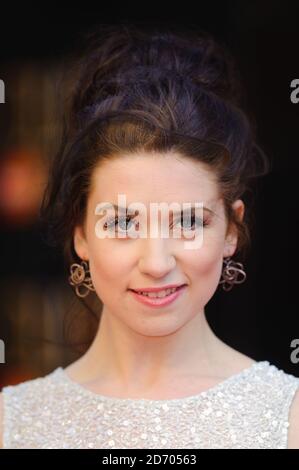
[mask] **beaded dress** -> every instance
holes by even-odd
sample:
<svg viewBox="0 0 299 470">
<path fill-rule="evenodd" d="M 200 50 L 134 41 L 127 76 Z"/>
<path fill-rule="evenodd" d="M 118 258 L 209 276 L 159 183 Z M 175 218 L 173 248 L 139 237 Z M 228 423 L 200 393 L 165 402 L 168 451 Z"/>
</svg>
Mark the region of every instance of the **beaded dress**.
<svg viewBox="0 0 299 470">
<path fill-rule="evenodd" d="M 60 366 L 47 375 L 3 388 L 4 415 L 3 422 L 3 448 L 80 448 L 131 449 L 136 448 L 157 449 L 248 448 L 287 448 L 289 410 L 296 391 L 299 387 L 299 378 L 289 374 L 266 361 L 257 361 L 249 367 L 206 390 L 194 395 L 176 399 L 157 400 L 142 398 L 135 399 L 106 396 L 95 393 L 71 379 Z"/>
</svg>

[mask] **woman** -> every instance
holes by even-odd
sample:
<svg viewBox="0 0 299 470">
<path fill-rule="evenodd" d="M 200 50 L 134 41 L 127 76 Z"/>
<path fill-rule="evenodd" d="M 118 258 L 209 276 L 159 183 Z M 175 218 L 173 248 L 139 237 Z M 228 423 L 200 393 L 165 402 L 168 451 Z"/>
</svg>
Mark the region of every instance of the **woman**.
<svg viewBox="0 0 299 470">
<path fill-rule="evenodd" d="M 220 284 L 226 291 L 245 280 L 246 274 L 242 263 L 233 260 L 234 254 L 244 255 L 250 240 L 243 197 L 255 178 L 268 171 L 268 160 L 256 144 L 253 128 L 241 107 L 241 96 L 233 62 L 227 51 L 206 34 L 164 32 L 143 32 L 132 26 L 103 28 L 103 33 L 80 62 L 79 75 L 67 109 L 61 147 L 53 162 L 41 212 L 49 227 L 53 240 L 63 246 L 65 258 L 70 264 L 69 281 L 79 297 L 96 296 L 104 303 L 97 331 L 91 345 L 81 357 L 64 369 L 59 367 L 46 376 L 2 389 L 3 448 L 275 448 L 298 447 L 299 379 L 278 369 L 267 361 L 258 362 L 227 345 L 214 334 L 205 318 L 205 307 Z M 155 217 L 152 204 L 166 204 L 168 219 Z M 152 235 L 151 227 L 172 229 L 165 237 Z"/>
</svg>

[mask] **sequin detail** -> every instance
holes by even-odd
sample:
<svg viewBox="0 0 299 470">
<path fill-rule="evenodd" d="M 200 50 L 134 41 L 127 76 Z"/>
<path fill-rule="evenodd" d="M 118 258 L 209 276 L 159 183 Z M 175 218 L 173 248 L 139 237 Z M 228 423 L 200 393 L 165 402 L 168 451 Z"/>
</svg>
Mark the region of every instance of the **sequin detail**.
<svg viewBox="0 0 299 470">
<path fill-rule="evenodd" d="M 121 398 L 96 394 L 70 379 L 63 368 L 59 367 L 47 375 L 15 385 L 7 386 L 2 389 L 4 399 L 3 448 L 81 448 L 130 449 L 134 448 L 157 449 L 238 448 L 287 448 L 289 409 L 296 391 L 299 387 L 299 378 L 286 373 L 267 361 L 260 361 L 203 392 L 196 395 L 175 399 L 164 400 Z"/>
</svg>

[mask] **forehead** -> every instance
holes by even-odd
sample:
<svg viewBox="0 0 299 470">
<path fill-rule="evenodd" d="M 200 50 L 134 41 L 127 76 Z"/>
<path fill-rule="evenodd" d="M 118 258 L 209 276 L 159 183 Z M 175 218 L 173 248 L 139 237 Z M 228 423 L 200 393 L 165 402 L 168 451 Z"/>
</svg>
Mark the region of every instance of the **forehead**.
<svg viewBox="0 0 299 470">
<path fill-rule="evenodd" d="M 177 154 L 150 154 L 141 153 L 134 155 L 126 155 L 102 162 L 95 168 L 92 175 L 90 197 L 116 202 L 118 193 L 126 194 L 127 198 L 144 202 L 165 202 L 173 200 L 182 201 L 191 201 L 199 200 L 203 201 L 214 200 L 218 198 L 218 187 L 216 177 L 213 172 L 203 164 Z"/>
</svg>

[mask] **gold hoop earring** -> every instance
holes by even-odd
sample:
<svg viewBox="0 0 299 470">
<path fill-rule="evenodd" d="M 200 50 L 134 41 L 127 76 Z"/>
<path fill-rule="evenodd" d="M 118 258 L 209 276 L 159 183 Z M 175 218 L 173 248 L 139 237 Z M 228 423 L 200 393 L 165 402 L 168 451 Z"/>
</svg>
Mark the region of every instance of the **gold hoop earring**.
<svg viewBox="0 0 299 470">
<path fill-rule="evenodd" d="M 86 297 L 90 291 L 95 291 L 90 274 L 88 262 L 84 261 L 81 261 L 81 264 L 73 263 L 70 267 L 70 272 L 69 281 L 70 285 L 75 286 L 76 294 L 80 297 Z M 84 287 L 86 291 L 80 292 L 80 288 Z"/>
<path fill-rule="evenodd" d="M 243 283 L 246 279 L 246 272 L 244 271 L 244 267 L 242 263 L 233 261 L 230 256 L 222 261 L 226 264 L 222 272 L 222 280 L 218 283 L 222 284 L 223 290 L 227 291 L 231 290 L 234 285 Z"/>
</svg>

